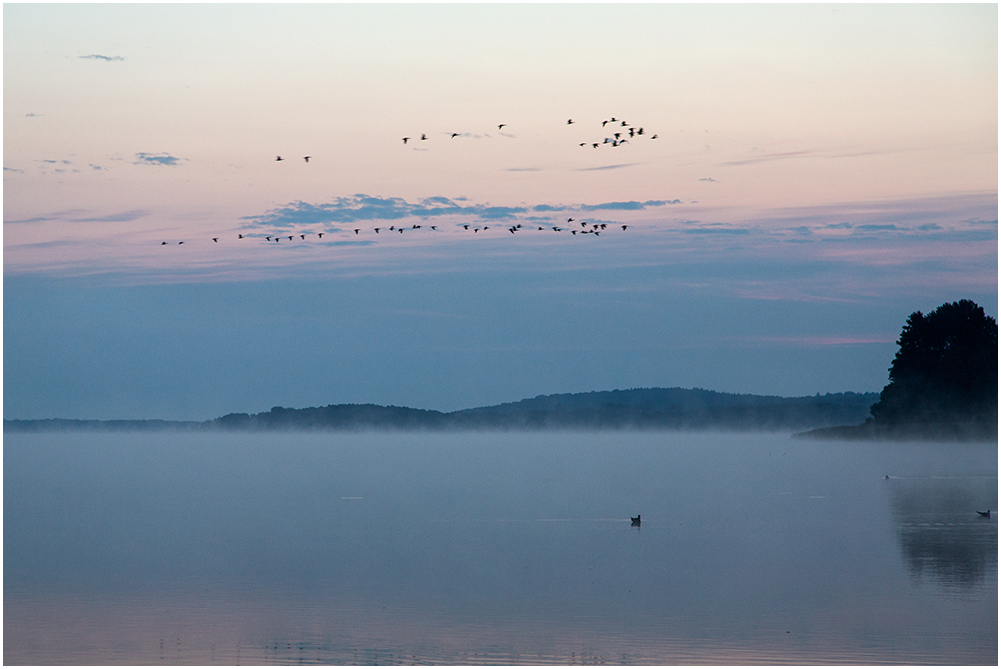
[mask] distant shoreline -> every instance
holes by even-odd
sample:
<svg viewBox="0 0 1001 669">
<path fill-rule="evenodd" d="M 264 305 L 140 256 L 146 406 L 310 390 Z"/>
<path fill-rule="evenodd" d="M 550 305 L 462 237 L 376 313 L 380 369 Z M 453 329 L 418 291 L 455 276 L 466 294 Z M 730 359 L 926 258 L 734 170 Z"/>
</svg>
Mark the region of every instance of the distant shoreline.
<svg viewBox="0 0 1001 669">
<path fill-rule="evenodd" d="M 864 421 L 872 402 L 879 396 L 875 393 L 839 393 L 791 398 L 723 393 L 701 389 L 647 388 L 541 396 L 510 403 L 449 412 L 370 404 L 344 404 L 298 409 L 279 407 L 258 414 L 234 413 L 204 421 L 37 419 L 4 419 L 4 433 L 83 431 L 143 432 L 162 431 L 352 431 L 375 430 L 418 431 L 508 430 L 537 431 L 554 430 L 587 431 L 800 431 Z"/>
</svg>

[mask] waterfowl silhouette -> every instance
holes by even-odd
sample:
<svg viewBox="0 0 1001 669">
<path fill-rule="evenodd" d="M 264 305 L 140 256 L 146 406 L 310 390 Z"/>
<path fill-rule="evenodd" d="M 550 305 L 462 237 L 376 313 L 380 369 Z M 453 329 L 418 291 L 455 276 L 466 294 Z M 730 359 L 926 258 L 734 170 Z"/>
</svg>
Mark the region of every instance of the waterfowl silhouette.
<svg viewBox="0 0 1001 669">
<path fill-rule="evenodd" d="M 318 233 L 318 238 L 322 239 L 322 237 L 324 233 L 320 232 L 322 233 Z"/>
<path fill-rule="evenodd" d="M 406 146 L 407 143 L 410 138 L 409 137 L 405 137 L 401 139 Z"/>
<path fill-rule="evenodd" d="M 567 122 L 567 124 L 572 124 L 575 122 L 571 119 L 568 119 Z"/>
<path fill-rule="evenodd" d="M 238 234 L 238 238 L 241 239 L 243 238 L 243 235 L 242 234 Z"/>
<path fill-rule="evenodd" d="M 212 238 L 213 242 L 218 242 L 218 238 Z"/>
<path fill-rule="evenodd" d="M 168 242 L 164 241 L 160 244 L 163 245 L 167 245 L 167 243 Z"/>
<path fill-rule="evenodd" d="M 508 124 L 505 124 L 503 123 L 498 125 L 498 130 L 500 130 Z"/>
<path fill-rule="evenodd" d="M 427 140 L 426 134 L 424 133 L 422 133 L 420 138 L 422 141 Z"/>
<path fill-rule="evenodd" d="M 282 161 L 283 159 L 279 154 L 276 158 L 276 161 Z"/>
<path fill-rule="evenodd" d="M 977 513 L 982 517 L 990 518 L 991 514 L 991 510 L 983 511 L 979 511 L 978 509 Z"/>
<path fill-rule="evenodd" d="M 460 133 L 451 133 L 451 138 L 454 138 L 460 135 Z"/>
<path fill-rule="evenodd" d="M 641 526 L 641 517 L 642 516 L 638 515 L 635 517 L 631 517 L 631 526 L 637 526 L 637 527 Z"/>
<path fill-rule="evenodd" d="M 312 156 L 304 156 L 304 160 L 307 164 Z"/>
</svg>

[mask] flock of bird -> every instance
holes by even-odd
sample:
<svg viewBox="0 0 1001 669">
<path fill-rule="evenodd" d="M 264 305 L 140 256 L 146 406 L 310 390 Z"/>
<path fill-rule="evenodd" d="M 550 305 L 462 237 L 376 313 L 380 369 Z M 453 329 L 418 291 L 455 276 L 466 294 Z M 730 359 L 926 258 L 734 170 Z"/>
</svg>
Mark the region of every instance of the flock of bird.
<svg viewBox="0 0 1001 669">
<path fill-rule="evenodd" d="M 601 129 L 609 128 L 616 130 L 600 141 L 580 142 L 579 146 L 583 147 L 590 146 L 596 149 L 603 146 L 619 147 L 634 138 L 647 137 L 654 140 L 658 138 L 658 134 L 648 135 L 643 126 L 633 125 L 614 117 L 601 121 Z M 608 228 L 608 224 L 579 221 L 580 229 L 573 225 L 575 219 L 570 217 L 565 226 L 554 225 L 544 226 L 533 225 L 527 227 L 521 223 L 497 226 L 493 228 L 506 229 L 509 233 L 514 234 L 537 227 L 537 231 L 551 230 L 558 233 L 566 231 L 573 235 L 593 235 L 597 237 Z M 268 243 L 280 243 L 283 238 L 293 242 L 297 236 L 303 241 L 314 234 L 321 240 L 326 233 L 299 233 L 279 235 L 275 234 L 262 236 Z M 385 232 L 402 234 L 406 231 L 422 230 L 424 226 L 417 224 L 408 227 L 392 225 L 388 227 L 383 226 L 371 228 L 376 235 Z M 460 224 L 462 231 L 477 233 L 489 230 L 491 225 Z M 245 234 L 239 233 L 237 239 L 259 238 L 263 235 L 249 233 Z M 404 146 L 415 139 L 409 136 L 401 138 Z M 427 133 L 421 133 L 418 142 L 429 140 Z M 451 132 L 450 138 L 462 137 L 462 133 Z M 356 235 L 360 235 L 363 228 L 355 228 L 351 231 Z M 302 158 L 307 165 L 313 156 L 307 155 Z M 566 120 L 566 125 L 573 125 L 577 122 L 571 118 Z M 287 161 L 281 155 L 277 155 L 275 162 Z M 503 130 L 508 124 L 502 123 L 497 126 L 497 130 Z M 220 237 L 211 237 L 212 243 L 219 243 Z M 433 225 L 427 227 L 432 231 L 437 231 L 437 226 Z M 622 224 L 621 228 L 624 232 L 630 226 Z M 165 246 L 172 243 L 163 240 L 160 245 Z M 177 241 L 176 245 L 183 245 L 186 241 Z"/>
<path fill-rule="evenodd" d="M 577 221 L 570 216 L 565 226 L 556 225 L 544 226 L 518 224 L 494 225 L 494 229 L 505 230 L 512 234 L 530 231 L 543 231 L 568 232 L 572 235 L 591 235 L 598 236 L 609 228 L 609 224 L 603 223 L 590 223 L 586 221 Z M 302 242 L 314 235 L 320 240 L 328 233 L 321 232 L 317 233 L 300 233 L 277 235 L 246 234 L 238 233 L 237 239 L 261 238 L 270 243 L 280 243 L 284 238 L 291 243 L 298 236 Z M 408 231 L 420 231 L 426 227 L 416 223 L 410 227 L 394 225 L 370 228 L 375 234 L 394 233 L 402 234 Z M 464 232 L 470 232 L 477 233 L 490 230 L 492 226 L 467 223 L 456 226 Z M 363 232 L 363 228 L 355 228 L 350 230 L 355 235 L 359 235 Z M 431 232 L 438 232 L 438 225 L 426 226 Z M 620 224 L 622 232 L 631 227 L 626 224 Z M 212 237 L 211 242 L 219 244 L 220 237 Z M 172 242 L 162 241 L 161 246 L 168 245 Z M 574 225 L 575 221 L 581 225 L 579 230 Z M 178 241 L 176 245 L 183 245 L 186 241 Z M 613 225 L 612 230 L 617 226 Z"/>
</svg>

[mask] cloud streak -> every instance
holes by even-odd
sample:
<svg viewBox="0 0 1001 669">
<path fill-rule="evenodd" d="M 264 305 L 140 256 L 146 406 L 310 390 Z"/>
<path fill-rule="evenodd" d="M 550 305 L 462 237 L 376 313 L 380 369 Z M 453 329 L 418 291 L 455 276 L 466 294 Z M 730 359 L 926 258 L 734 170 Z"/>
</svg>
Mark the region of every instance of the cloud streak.
<svg viewBox="0 0 1001 669">
<path fill-rule="evenodd" d="M 365 221 L 393 221 L 409 218 L 429 219 L 445 217 L 463 217 L 489 221 L 539 220 L 533 213 L 617 210 L 635 211 L 665 206 L 671 204 L 681 204 L 680 200 L 661 200 L 608 202 L 591 205 L 554 205 L 546 204 L 510 207 L 468 203 L 462 198 L 431 197 L 412 203 L 400 198 L 382 198 L 358 194 L 350 197 L 339 197 L 330 202 L 316 204 L 299 201 L 272 210 L 261 215 L 241 217 L 248 228 L 269 227 L 287 228 L 292 226 L 316 224 L 347 224 Z"/>
<path fill-rule="evenodd" d="M 90 54 L 88 55 L 79 56 L 80 59 L 99 60 L 108 62 L 117 61 L 123 61 L 126 59 L 121 56 L 110 56 L 99 54 Z"/>
<path fill-rule="evenodd" d="M 158 154 L 144 153 L 136 153 L 136 159 L 133 164 L 142 165 L 165 166 L 178 166 L 180 159 L 165 153 Z"/>
</svg>

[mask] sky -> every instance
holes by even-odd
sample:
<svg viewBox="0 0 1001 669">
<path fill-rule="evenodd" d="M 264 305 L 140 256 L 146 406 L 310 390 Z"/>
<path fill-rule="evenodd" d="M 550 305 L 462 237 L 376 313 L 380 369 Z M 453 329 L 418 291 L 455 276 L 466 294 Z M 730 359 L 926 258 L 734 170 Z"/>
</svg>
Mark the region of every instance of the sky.
<svg viewBox="0 0 1001 669">
<path fill-rule="evenodd" d="M 209 419 L 226 413 L 359 402 L 450 411 L 555 393 L 651 387 L 698 387 L 727 392 L 790 396 L 881 390 L 907 315 L 968 298 L 997 318 L 998 5 L 356 4 L 255 5 L 5 4 L 3 10 L 4 418 Z"/>
</svg>

